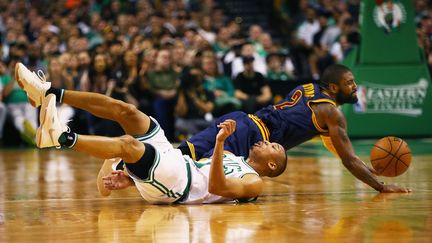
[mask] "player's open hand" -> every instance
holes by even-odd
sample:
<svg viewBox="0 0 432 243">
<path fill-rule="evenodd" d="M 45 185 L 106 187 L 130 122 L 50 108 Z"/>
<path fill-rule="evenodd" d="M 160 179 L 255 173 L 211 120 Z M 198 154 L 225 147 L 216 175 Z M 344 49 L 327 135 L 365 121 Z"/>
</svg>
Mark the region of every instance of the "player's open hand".
<svg viewBox="0 0 432 243">
<path fill-rule="evenodd" d="M 102 178 L 104 183 L 105 188 L 109 190 L 118 190 L 126 188 L 132 185 L 133 183 L 130 179 L 123 171 L 118 170 L 116 171 L 112 171 L 111 174 Z"/>
<path fill-rule="evenodd" d="M 401 187 L 394 185 L 384 185 L 383 189 L 382 189 L 381 193 L 407 193 L 411 192 L 411 189 L 403 187 Z"/>
<path fill-rule="evenodd" d="M 234 132 L 236 128 L 236 121 L 235 121 L 231 119 L 228 119 L 223 122 L 217 125 L 218 129 L 219 127 L 220 129 L 216 137 L 216 140 L 219 141 L 225 141 L 225 139 L 233 133 L 235 133 Z"/>
</svg>

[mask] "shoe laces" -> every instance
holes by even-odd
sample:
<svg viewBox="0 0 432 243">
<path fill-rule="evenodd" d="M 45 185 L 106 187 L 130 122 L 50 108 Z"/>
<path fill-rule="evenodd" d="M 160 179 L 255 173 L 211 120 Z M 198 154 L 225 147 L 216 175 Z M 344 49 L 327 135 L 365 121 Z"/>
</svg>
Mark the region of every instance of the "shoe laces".
<svg viewBox="0 0 432 243">
<path fill-rule="evenodd" d="M 62 124 L 64 129 L 65 129 L 67 133 L 70 133 L 71 131 L 70 127 L 67 125 L 68 123 L 72 121 L 73 120 L 68 120 L 66 124 Z"/>
<path fill-rule="evenodd" d="M 46 77 L 43 71 L 39 69 L 37 72 L 37 75 L 41 81 L 46 82 Z"/>
<path fill-rule="evenodd" d="M 69 133 L 71 130 L 69 126 L 67 125 L 73 120 L 71 119 L 66 120 L 66 122 L 65 123 L 61 122 L 61 120 L 59 118 L 60 117 L 62 112 L 61 111 L 58 113 L 58 120 L 61 126 L 63 131 Z"/>
</svg>

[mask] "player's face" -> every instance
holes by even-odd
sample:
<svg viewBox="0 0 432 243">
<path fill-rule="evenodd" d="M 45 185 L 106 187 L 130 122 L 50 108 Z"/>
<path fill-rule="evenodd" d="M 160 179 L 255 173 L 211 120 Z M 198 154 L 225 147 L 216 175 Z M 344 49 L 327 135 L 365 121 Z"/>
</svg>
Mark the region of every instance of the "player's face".
<svg viewBox="0 0 432 243">
<path fill-rule="evenodd" d="M 277 143 L 273 143 L 266 141 L 262 141 L 255 143 L 252 147 L 250 151 L 250 158 L 255 161 L 263 161 L 276 160 L 280 160 L 285 158 L 285 150 L 282 145 L 281 145 Z"/>
<path fill-rule="evenodd" d="M 357 86 L 355 82 L 353 74 L 350 72 L 346 72 L 342 77 L 341 81 L 339 83 L 339 91 L 336 95 L 336 100 L 338 104 L 343 104 L 347 103 L 352 104 L 356 103 L 358 100 L 356 92 L 357 92 Z"/>
</svg>

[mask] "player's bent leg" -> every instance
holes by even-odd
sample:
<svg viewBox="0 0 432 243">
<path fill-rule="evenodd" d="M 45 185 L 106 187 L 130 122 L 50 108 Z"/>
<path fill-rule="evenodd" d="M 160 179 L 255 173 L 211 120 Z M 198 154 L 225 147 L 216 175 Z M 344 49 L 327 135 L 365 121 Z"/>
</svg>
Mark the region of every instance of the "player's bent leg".
<svg viewBox="0 0 432 243">
<path fill-rule="evenodd" d="M 104 159 L 120 157 L 126 162 L 130 163 L 134 163 L 140 159 L 144 153 L 145 149 L 144 145 L 133 137 L 129 135 L 125 135 L 120 137 L 105 137 L 99 136 L 79 135 L 76 143 L 73 147 L 73 149 L 93 156 L 99 158 Z"/>
<path fill-rule="evenodd" d="M 127 135 L 137 135 L 144 134 L 148 131 L 150 120 L 148 116 L 137 109 L 134 105 L 123 102 L 101 94 L 68 90 L 64 92 L 63 102 L 74 107 L 87 111 L 99 117 L 115 121 L 119 123 Z"/>
<path fill-rule="evenodd" d="M 142 154 L 142 155 L 136 162 L 132 163 L 125 161 L 125 167 L 128 173 L 134 177 L 138 178 L 142 180 L 148 180 L 150 176 L 150 170 L 151 168 L 154 164 L 157 158 L 156 153 L 156 148 L 151 145 L 146 143 L 142 143 L 145 148 L 145 153 Z"/>
<path fill-rule="evenodd" d="M 37 146 L 41 148 L 50 147 L 60 147 L 60 146 L 72 148 L 78 151 L 86 153 L 102 159 L 108 159 L 118 157 L 120 157 L 127 162 L 133 163 L 142 157 L 145 148 L 143 144 L 133 137 L 129 135 L 125 135 L 120 137 L 104 137 L 100 136 L 78 135 L 67 130 L 67 126 L 62 125 L 58 116 L 55 104 L 55 95 L 50 94 L 43 100 L 40 115 L 40 121 L 41 125 L 37 131 Z"/>
<path fill-rule="evenodd" d="M 60 89 L 51 88 L 51 82 L 46 82 L 44 74 L 41 72 L 37 75 L 29 70 L 21 63 L 17 63 L 15 67 L 15 77 L 19 85 L 25 90 L 28 95 L 29 102 L 35 107 L 37 107 L 41 105 L 46 95 L 51 94 L 49 93 L 56 95 L 57 101 L 65 103 L 77 108 L 89 111 L 91 113 L 99 117 L 115 121 L 119 123 L 127 134 L 136 135 L 144 134 L 148 131 L 149 120 L 148 116 L 141 112 L 134 106 L 101 94 L 87 92 L 71 91 L 67 91 Z"/>
</svg>

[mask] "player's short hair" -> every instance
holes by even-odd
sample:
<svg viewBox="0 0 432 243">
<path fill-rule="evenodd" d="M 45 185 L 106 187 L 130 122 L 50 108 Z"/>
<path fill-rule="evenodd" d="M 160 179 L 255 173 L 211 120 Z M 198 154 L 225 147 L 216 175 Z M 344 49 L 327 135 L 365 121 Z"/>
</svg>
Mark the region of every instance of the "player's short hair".
<svg viewBox="0 0 432 243">
<path fill-rule="evenodd" d="M 339 64 L 335 64 L 326 68 L 321 78 L 319 83 L 320 87 L 326 89 L 328 88 L 330 83 L 333 83 L 338 84 L 342 77 L 346 72 L 351 72 L 351 69 L 343 65 Z"/>
</svg>

